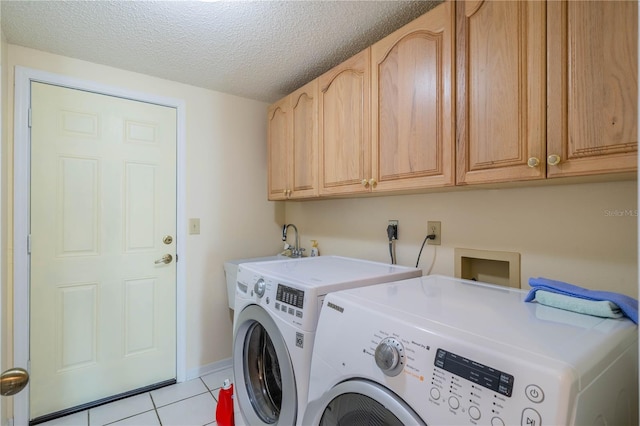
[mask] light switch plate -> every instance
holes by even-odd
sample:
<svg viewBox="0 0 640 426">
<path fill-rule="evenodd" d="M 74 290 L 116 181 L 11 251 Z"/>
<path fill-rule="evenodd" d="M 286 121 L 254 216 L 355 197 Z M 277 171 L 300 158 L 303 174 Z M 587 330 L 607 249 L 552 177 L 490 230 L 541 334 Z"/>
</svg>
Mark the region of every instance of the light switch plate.
<svg viewBox="0 0 640 426">
<path fill-rule="evenodd" d="M 189 234 L 194 235 L 200 234 L 200 219 L 198 218 L 192 218 L 190 219 L 189 220 Z"/>
</svg>

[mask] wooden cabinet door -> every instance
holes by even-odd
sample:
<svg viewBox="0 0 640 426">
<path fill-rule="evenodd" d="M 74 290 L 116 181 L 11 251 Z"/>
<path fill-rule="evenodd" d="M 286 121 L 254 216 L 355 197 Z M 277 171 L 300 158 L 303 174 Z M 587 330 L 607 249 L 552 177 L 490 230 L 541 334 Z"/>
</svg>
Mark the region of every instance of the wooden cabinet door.
<svg viewBox="0 0 640 426">
<path fill-rule="evenodd" d="M 371 176 L 370 145 L 370 48 L 368 48 L 319 77 L 319 110 L 320 159 L 319 164 L 320 194 L 328 195 L 339 194 L 349 194 L 369 191 L 369 180 Z"/>
<path fill-rule="evenodd" d="M 559 156 L 560 164 L 547 166 L 549 177 L 579 175 L 637 170 L 638 68 L 638 3 L 634 1 L 554 1 L 547 4 L 548 56 L 548 82 L 549 112 L 547 132 L 548 144 L 548 155 Z"/>
<path fill-rule="evenodd" d="M 388 36 L 372 46 L 372 160 L 373 178 L 378 182 L 374 190 L 396 190 L 454 185 L 455 181 L 454 106 L 454 79 L 453 75 L 454 45 L 453 41 L 454 9 L 452 2 L 446 2 Z"/>
<path fill-rule="evenodd" d="M 291 134 L 290 105 L 290 97 L 287 97 L 268 107 L 268 136 L 267 140 L 268 162 L 268 200 L 283 200 L 287 199 L 289 192 L 290 173 L 289 158 Z"/>
<path fill-rule="evenodd" d="M 546 90 L 545 45 L 545 3 L 540 1 L 456 1 L 457 85 L 457 184 L 496 182 L 544 178 L 545 174 L 545 94 Z"/>
<path fill-rule="evenodd" d="M 318 83 L 317 78 L 296 91 L 290 95 L 291 118 L 292 122 L 291 135 L 291 166 L 290 185 L 291 193 L 289 198 L 311 198 L 317 196 L 318 192 L 318 153 Z"/>
</svg>

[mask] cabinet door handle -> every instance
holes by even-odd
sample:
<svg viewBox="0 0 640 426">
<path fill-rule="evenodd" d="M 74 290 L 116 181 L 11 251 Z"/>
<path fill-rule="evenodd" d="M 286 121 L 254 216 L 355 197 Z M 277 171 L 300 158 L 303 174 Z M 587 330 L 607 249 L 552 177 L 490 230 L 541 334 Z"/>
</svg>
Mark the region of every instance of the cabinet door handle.
<svg viewBox="0 0 640 426">
<path fill-rule="evenodd" d="M 540 163 L 540 160 L 536 157 L 532 157 L 528 159 L 527 164 L 529 167 L 533 168 L 537 167 Z"/>
<path fill-rule="evenodd" d="M 560 156 L 555 154 L 554 154 L 547 156 L 547 163 L 552 166 L 555 166 L 559 164 L 561 160 Z"/>
<path fill-rule="evenodd" d="M 370 179 L 369 181 L 369 185 L 372 187 L 374 187 L 377 183 L 378 182 L 374 179 Z"/>
<path fill-rule="evenodd" d="M 362 179 L 362 181 L 361 182 L 364 187 L 367 187 L 369 185 L 369 181 L 366 179 Z"/>
</svg>

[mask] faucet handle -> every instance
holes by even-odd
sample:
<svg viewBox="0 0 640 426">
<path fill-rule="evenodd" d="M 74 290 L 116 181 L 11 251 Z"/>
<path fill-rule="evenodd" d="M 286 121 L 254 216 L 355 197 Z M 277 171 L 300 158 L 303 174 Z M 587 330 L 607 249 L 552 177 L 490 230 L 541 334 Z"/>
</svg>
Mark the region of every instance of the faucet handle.
<svg viewBox="0 0 640 426">
<path fill-rule="evenodd" d="M 302 257 L 303 253 L 305 250 L 304 248 L 300 248 L 298 249 L 292 248 L 292 255 L 291 257 L 295 258 Z"/>
</svg>

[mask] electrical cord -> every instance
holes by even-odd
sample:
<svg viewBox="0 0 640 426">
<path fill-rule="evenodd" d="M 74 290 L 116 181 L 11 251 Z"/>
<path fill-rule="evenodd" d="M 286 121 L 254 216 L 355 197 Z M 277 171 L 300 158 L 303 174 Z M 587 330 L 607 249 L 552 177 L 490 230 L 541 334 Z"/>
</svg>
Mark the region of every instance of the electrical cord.
<svg viewBox="0 0 640 426">
<path fill-rule="evenodd" d="M 396 261 L 394 253 L 394 242 L 397 236 L 397 229 L 396 227 L 392 225 L 388 225 L 387 230 L 387 234 L 389 242 L 389 252 L 391 260 L 391 264 L 396 264 Z"/>
<path fill-rule="evenodd" d="M 435 234 L 428 234 L 423 241 L 417 258 L 416 265 L 415 267 L 417 268 L 419 264 L 421 254 L 425 245 L 427 240 L 429 239 L 433 240 L 437 237 L 436 236 Z"/>
</svg>

